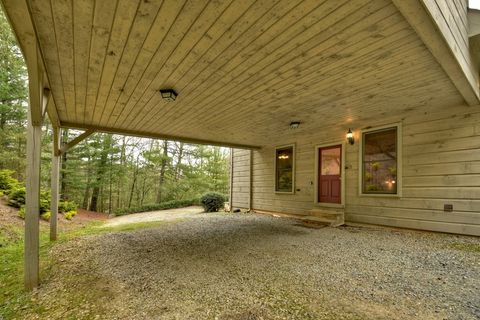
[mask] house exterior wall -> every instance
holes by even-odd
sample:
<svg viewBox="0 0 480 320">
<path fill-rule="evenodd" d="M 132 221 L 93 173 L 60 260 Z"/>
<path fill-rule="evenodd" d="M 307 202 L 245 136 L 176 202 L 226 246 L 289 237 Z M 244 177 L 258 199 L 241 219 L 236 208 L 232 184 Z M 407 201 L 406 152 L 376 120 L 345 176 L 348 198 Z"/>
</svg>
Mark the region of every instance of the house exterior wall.
<svg viewBox="0 0 480 320">
<path fill-rule="evenodd" d="M 416 112 L 397 118 L 380 117 L 362 128 L 354 128 L 356 142 L 353 146 L 347 144 L 345 150 L 345 222 L 363 223 L 473 235 L 480 235 L 480 107 L 457 106 L 448 109 L 428 111 L 419 108 Z M 301 215 L 309 215 L 309 210 L 319 207 L 315 203 L 315 154 L 316 146 L 343 142 L 348 128 L 343 126 L 322 129 L 320 124 L 318 132 L 311 134 L 298 132 L 285 137 L 274 145 L 253 151 L 253 170 L 252 175 L 253 209 Z M 403 184 L 401 197 L 373 197 L 359 194 L 359 163 L 360 129 L 367 127 L 375 127 L 397 123 L 402 123 L 402 180 Z M 296 148 L 295 194 L 275 194 L 274 189 L 274 164 L 275 146 L 294 143 Z M 236 150 L 234 160 L 235 172 L 233 181 L 234 189 L 234 205 L 240 206 L 247 203 L 245 194 L 249 191 L 249 178 L 248 173 L 249 151 Z M 453 212 L 444 212 L 444 204 L 453 204 Z"/>
</svg>

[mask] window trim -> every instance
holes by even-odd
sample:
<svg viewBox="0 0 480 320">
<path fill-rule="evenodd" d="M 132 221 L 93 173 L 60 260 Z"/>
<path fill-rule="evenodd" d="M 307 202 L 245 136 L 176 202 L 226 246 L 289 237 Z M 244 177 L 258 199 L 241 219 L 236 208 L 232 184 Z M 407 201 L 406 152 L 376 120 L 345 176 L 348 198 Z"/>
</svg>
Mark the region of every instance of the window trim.
<svg viewBox="0 0 480 320">
<path fill-rule="evenodd" d="M 340 141 L 336 143 L 331 143 L 319 145 L 315 145 L 315 168 L 314 191 L 314 205 L 318 207 L 337 208 L 345 208 L 346 190 L 346 185 L 345 181 L 346 175 L 346 145 L 345 141 Z M 318 194 L 319 188 L 318 184 L 319 172 L 319 150 L 323 148 L 333 147 L 336 146 L 341 146 L 341 166 L 340 170 L 341 174 L 341 204 L 334 203 L 318 202 Z"/>
<path fill-rule="evenodd" d="M 275 147 L 274 158 L 274 193 L 277 194 L 295 194 L 295 188 L 296 162 L 295 145 L 294 143 L 292 144 L 283 145 Z M 293 155 L 292 164 L 292 191 L 277 191 L 277 150 L 282 149 L 289 148 L 291 147 L 292 149 L 292 157 Z"/>
<path fill-rule="evenodd" d="M 358 192 L 359 196 L 365 197 L 400 198 L 402 197 L 403 183 L 402 185 L 403 177 L 403 157 L 402 148 L 403 150 L 402 139 L 403 136 L 402 131 L 402 122 L 395 123 L 364 129 L 360 131 L 359 144 L 359 158 L 358 165 L 359 163 L 358 178 Z M 373 194 L 375 193 L 363 193 L 363 161 L 364 139 L 364 134 L 377 131 L 395 128 L 397 129 L 397 191 L 395 194 L 381 193 Z"/>
</svg>

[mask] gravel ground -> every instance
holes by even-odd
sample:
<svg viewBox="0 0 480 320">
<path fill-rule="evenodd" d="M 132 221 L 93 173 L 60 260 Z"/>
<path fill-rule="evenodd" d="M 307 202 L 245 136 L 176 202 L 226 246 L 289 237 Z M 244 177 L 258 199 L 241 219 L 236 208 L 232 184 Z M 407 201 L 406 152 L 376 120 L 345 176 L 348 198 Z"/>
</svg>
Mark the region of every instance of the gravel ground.
<svg viewBox="0 0 480 320">
<path fill-rule="evenodd" d="M 199 218 L 168 222 L 156 228 L 86 237 L 55 247 L 52 256 L 58 261 L 36 296 L 41 305 L 51 313 L 49 319 L 239 319 L 480 319 L 480 238 L 379 228 L 344 227 L 338 228 L 309 228 L 293 220 L 254 214 L 220 214 L 204 214 Z"/>
</svg>

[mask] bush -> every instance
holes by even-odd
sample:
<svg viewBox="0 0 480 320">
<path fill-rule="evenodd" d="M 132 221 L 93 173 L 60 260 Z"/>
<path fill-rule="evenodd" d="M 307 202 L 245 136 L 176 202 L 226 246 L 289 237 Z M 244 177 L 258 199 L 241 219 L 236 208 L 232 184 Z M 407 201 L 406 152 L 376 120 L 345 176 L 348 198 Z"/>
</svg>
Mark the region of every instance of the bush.
<svg viewBox="0 0 480 320">
<path fill-rule="evenodd" d="M 42 220 L 49 221 L 51 216 L 51 211 L 47 211 L 45 212 L 40 214 L 40 217 Z"/>
<path fill-rule="evenodd" d="M 212 192 L 204 194 L 201 198 L 201 203 L 206 212 L 218 212 L 218 210 L 224 207 L 225 199 L 225 197 L 221 194 L 213 192 Z"/>
<path fill-rule="evenodd" d="M 71 210 L 69 211 L 68 211 L 63 214 L 65 218 L 65 219 L 70 220 L 77 214 L 77 211 L 75 210 Z"/>
<path fill-rule="evenodd" d="M 60 201 L 59 204 L 59 212 L 61 212 L 65 213 L 71 211 L 77 211 L 78 207 L 76 203 L 72 201 Z"/>
<path fill-rule="evenodd" d="M 9 170 L 0 170 L 0 191 L 5 194 L 9 194 L 12 190 L 19 187 L 19 183 L 18 180 L 17 180 L 12 177 L 13 171 Z"/>
<path fill-rule="evenodd" d="M 199 203 L 198 199 L 189 199 L 185 200 L 175 200 L 158 203 L 144 205 L 140 207 L 124 208 L 115 209 L 114 214 L 118 216 L 123 215 L 134 213 L 153 211 L 170 209 L 186 207 L 194 205 L 198 205 Z"/>
<path fill-rule="evenodd" d="M 8 204 L 13 207 L 20 208 L 25 205 L 25 201 L 26 189 L 25 187 L 18 187 L 16 188 L 11 190 L 10 194 L 9 195 L 9 199 Z"/>
<path fill-rule="evenodd" d="M 23 206 L 21 207 L 20 208 L 18 212 L 19 217 L 23 219 L 25 219 L 25 207 Z"/>
</svg>

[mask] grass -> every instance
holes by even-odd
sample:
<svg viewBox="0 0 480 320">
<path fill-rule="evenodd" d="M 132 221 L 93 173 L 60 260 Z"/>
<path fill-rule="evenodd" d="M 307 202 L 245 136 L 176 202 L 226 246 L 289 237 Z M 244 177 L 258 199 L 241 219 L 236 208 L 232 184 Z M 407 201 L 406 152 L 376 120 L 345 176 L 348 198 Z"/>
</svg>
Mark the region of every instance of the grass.
<svg viewBox="0 0 480 320">
<path fill-rule="evenodd" d="M 41 315 L 47 312 L 43 307 L 35 302 L 35 293 L 29 293 L 24 290 L 23 279 L 23 266 L 24 250 L 23 227 L 19 226 L 8 226 L 8 230 L 4 225 L 0 231 L 0 320 L 18 318 L 26 309 L 30 313 Z M 60 233 L 56 242 L 49 242 L 49 234 L 48 225 L 40 225 L 40 275 L 41 279 L 47 278 L 50 270 L 54 263 L 49 257 L 49 252 L 53 247 L 62 243 L 68 242 L 80 237 L 107 233 L 132 231 L 142 229 L 153 228 L 166 223 L 161 221 L 136 223 L 122 225 L 111 227 L 104 227 L 104 221 L 93 221 L 86 224 L 69 228 L 69 230 Z"/>
<path fill-rule="evenodd" d="M 450 248 L 455 249 L 461 251 L 476 253 L 480 253 L 480 246 L 479 244 L 471 243 L 466 243 L 456 242 L 458 243 L 453 243 L 449 245 Z"/>
</svg>

